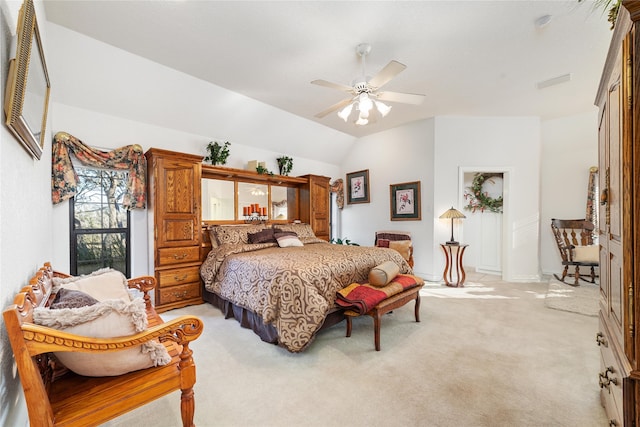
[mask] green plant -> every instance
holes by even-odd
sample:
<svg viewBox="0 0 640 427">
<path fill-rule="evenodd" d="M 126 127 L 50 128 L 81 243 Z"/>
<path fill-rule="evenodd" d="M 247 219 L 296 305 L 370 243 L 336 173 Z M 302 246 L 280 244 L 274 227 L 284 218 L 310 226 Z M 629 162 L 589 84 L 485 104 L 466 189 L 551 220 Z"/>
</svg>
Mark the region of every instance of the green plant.
<svg viewBox="0 0 640 427">
<path fill-rule="evenodd" d="M 608 12 L 608 20 L 611 24 L 611 29 L 614 28 L 617 17 L 621 3 L 621 0 L 595 0 L 593 7 L 596 8 L 600 8 L 604 10 L 602 11 Z M 585 0 L 578 0 L 578 2 L 582 2 Z"/>
<path fill-rule="evenodd" d="M 291 172 L 293 165 L 293 159 L 290 157 L 286 156 L 282 156 L 277 158 L 277 161 L 279 169 L 280 175 L 287 175 Z"/>
<path fill-rule="evenodd" d="M 261 165 L 258 165 L 256 168 L 256 172 L 259 174 L 274 175 L 273 172 L 270 171 L 265 167 Z"/>
<path fill-rule="evenodd" d="M 341 245 L 345 245 L 360 246 L 360 245 L 345 238 L 346 239 L 336 238 L 332 238 L 330 241 L 330 243 Z"/>
<path fill-rule="evenodd" d="M 223 145 L 216 142 L 212 141 L 206 146 L 209 155 L 205 157 L 204 161 L 209 161 L 213 165 L 221 164 L 222 165 L 226 164 L 227 159 L 230 153 L 229 150 L 230 143 L 227 140 Z"/>
</svg>

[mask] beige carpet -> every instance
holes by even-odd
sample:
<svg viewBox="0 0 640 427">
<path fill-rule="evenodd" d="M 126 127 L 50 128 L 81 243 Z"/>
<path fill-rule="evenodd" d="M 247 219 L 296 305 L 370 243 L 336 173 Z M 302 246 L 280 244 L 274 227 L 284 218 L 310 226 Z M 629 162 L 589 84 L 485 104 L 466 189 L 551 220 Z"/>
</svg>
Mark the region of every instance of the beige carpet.
<svg viewBox="0 0 640 427">
<path fill-rule="evenodd" d="M 165 319 L 188 312 L 200 316 L 206 325 L 203 334 L 192 346 L 197 367 L 195 424 L 200 427 L 235 426 L 437 426 L 537 427 L 541 426 L 594 427 L 608 424 L 600 403 L 598 382 L 599 352 L 594 340 L 598 319 L 544 307 L 549 283 L 516 284 L 501 282 L 487 277 L 469 277 L 466 288 L 448 288 L 438 284 L 429 284 L 422 289 L 421 323 L 414 322 L 412 302 L 382 318 L 381 351 L 375 352 L 371 317 L 354 318 L 352 338 L 345 338 L 345 323 L 324 330 L 304 353 L 292 354 L 276 346 L 261 342 L 251 331 L 241 328 L 235 320 L 225 320 L 218 310 L 207 304 L 179 309 L 164 314 Z M 179 394 L 174 393 L 106 424 L 112 427 L 180 427 Z"/>
<path fill-rule="evenodd" d="M 597 317 L 599 308 L 598 304 L 599 298 L 599 288 L 597 283 L 593 284 L 585 282 L 581 282 L 579 286 L 574 287 L 558 281 L 554 278 L 551 278 L 545 300 L 545 306 L 549 308 L 559 310 L 581 314 L 583 315 Z"/>
</svg>

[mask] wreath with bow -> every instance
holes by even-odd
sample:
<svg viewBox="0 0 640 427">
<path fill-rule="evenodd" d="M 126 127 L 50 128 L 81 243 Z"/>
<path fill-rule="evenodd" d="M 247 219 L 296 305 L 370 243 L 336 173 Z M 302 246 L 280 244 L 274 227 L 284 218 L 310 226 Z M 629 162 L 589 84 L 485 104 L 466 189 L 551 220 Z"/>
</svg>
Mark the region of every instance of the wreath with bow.
<svg viewBox="0 0 640 427">
<path fill-rule="evenodd" d="M 491 212 L 502 213 L 503 201 L 502 195 L 496 198 L 493 198 L 489 196 L 487 191 L 483 191 L 483 184 L 487 181 L 494 183 L 496 182 L 491 179 L 497 177 L 503 178 L 501 173 L 476 173 L 472 182 L 471 187 L 467 187 L 464 196 L 465 200 L 469 203 L 463 208 L 474 212 L 478 211 L 483 212 L 486 210 Z"/>
</svg>

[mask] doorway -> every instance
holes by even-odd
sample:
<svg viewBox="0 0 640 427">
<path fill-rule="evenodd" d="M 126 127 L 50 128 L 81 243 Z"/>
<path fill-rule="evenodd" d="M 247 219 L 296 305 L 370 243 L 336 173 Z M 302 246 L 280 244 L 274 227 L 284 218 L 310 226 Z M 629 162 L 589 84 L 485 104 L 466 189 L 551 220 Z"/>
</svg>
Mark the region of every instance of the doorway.
<svg viewBox="0 0 640 427">
<path fill-rule="evenodd" d="M 509 263 L 509 252 L 505 249 L 510 247 L 507 218 L 508 214 L 508 205 L 509 181 L 511 170 L 505 167 L 460 167 L 459 174 L 459 192 L 460 198 L 459 203 L 466 218 L 463 223 L 464 240 L 469 246 L 464 266 L 477 272 L 501 276 L 503 280 L 508 277 Z"/>
</svg>

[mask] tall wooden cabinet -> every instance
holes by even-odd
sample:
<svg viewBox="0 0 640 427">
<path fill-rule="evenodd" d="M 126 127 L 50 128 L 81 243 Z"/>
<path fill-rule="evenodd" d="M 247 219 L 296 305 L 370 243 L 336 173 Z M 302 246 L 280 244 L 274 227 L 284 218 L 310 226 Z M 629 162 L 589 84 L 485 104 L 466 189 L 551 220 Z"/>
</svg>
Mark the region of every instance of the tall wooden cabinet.
<svg viewBox="0 0 640 427">
<path fill-rule="evenodd" d="M 329 241 L 331 233 L 329 222 L 331 214 L 331 205 L 329 201 L 331 196 L 331 189 L 329 185 L 330 178 L 325 176 L 313 175 L 304 175 L 300 178 L 305 178 L 309 180 L 309 184 L 304 184 L 300 189 L 300 221 L 310 224 L 317 238 Z"/>
<path fill-rule="evenodd" d="M 624 1 L 619 14 L 595 103 L 600 107 L 599 122 L 599 152 L 600 224 L 598 232 L 600 249 L 600 304 L 599 327 L 596 340 L 600 349 L 601 361 L 599 376 L 602 403 L 612 426 L 640 426 L 640 368 L 637 357 L 640 350 L 639 323 L 640 305 L 640 287 L 637 282 L 640 275 L 640 232 L 640 110 L 640 32 L 637 23 L 640 19 L 640 2 Z"/>
<path fill-rule="evenodd" d="M 148 169 L 150 230 L 149 234 L 153 239 L 153 269 L 157 283 L 155 294 L 155 307 L 159 312 L 188 305 L 202 303 L 199 269 L 200 264 L 201 178 L 201 165 L 203 157 L 158 149 L 150 149 L 146 154 Z"/>
<path fill-rule="evenodd" d="M 316 236 L 321 239 L 329 241 L 330 237 L 330 178 L 316 175 L 305 175 L 301 177 L 308 179 L 308 184 L 303 185 L 300 190 L 300 218 L 302 222 L 310 224 Z"/>
</svg>

